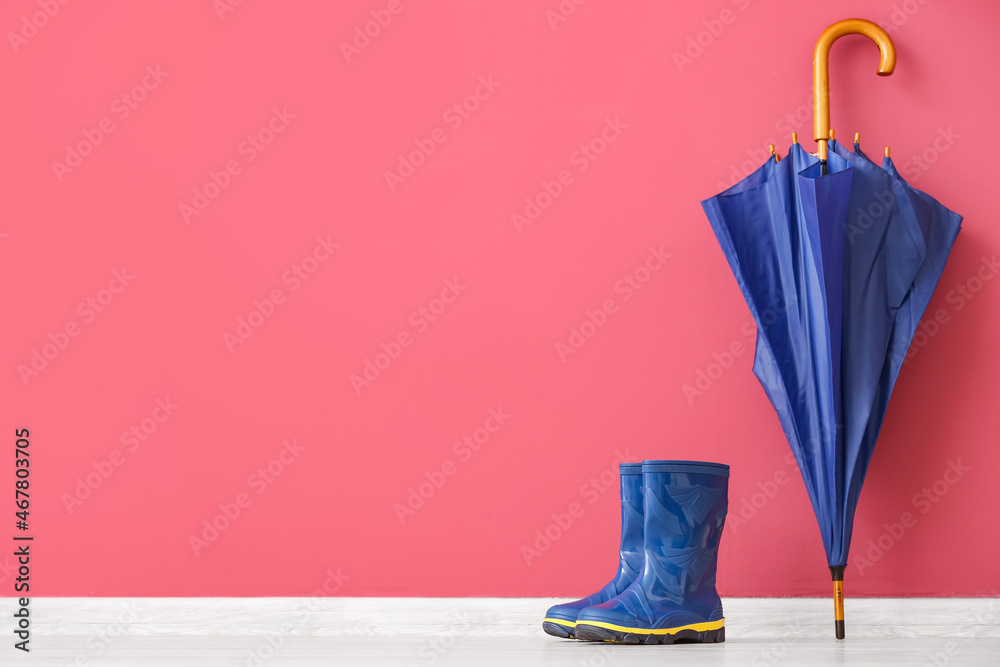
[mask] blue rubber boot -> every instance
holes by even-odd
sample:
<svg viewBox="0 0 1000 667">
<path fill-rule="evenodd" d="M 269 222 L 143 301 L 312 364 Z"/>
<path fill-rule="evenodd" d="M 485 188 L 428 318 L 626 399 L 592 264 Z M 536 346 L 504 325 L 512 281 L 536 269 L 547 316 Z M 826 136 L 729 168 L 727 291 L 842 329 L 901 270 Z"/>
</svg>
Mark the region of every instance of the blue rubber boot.
<svg viewBox="0 0 1000 667">
<path fill-rule="evenodd" d="M 725 641 L 723 607 L 715 588 L 718 548 L 727 512 L 729 465 L 689 461 L 644 461 L 642 465 L 644 490 L 644 567 L 641 575 L 622 593 L 610 600 L 587 608 L 578 615 L 575 633 L 577 639 L 632 644 L 671 644 L 679 640 L 710 643 Z"/>
<path fill-rule="evenodd" d="M 563 638 L 574 639 L 577 616 L 583 609 L 609 600 L 628 588 L 642 571 L 643 559 L 643 479 L 641 463 L 623 463 L 619 465 L 620 471 L 622 524 L 619 567 L 613 579 L 599 591 L 582 599 L 550 607 L 541 625 L 547 634 Z"/>
</svg>

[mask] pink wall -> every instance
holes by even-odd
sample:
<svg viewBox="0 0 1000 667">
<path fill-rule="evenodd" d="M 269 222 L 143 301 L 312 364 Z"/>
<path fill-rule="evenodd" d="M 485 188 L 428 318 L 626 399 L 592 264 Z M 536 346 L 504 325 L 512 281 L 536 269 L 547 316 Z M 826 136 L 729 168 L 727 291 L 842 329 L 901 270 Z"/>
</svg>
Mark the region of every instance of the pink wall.
<svg viewBox="0 0 1000 667">
<path fill-rule="evenodd" d="M 527 596 L 583 594 L 606 580 L 614 566 L 619 514 L 612 468 L 618 458 L 704 458 L 732 463 L 730 519 L 723 542 L 719 581 L 726 595 L 828 595 L 829 585 L 819 534 L 776 418 L 751 371 L 753 326 L 698 202 L 759 164 L 769 142 L 786 152 L 792 130 L 809 139 L 812 47 L 822 28 L 856 14 L 890 27 L 900 55 L 895 76 L 875 77 L 876 50 L 862 38 L 845 39 L 832 50 L 833 127 L 877 155 L 888 143 L 904 175 L 967 217 L 932 307 L 946 322 L 929 328 L 901 377 L 861 501 L 847 583 L 848 595 L 986 595 L 1000 583 L 996 521 L 1000 293 L 994 151 L 1000 72 L 997 3 L 984 1 L 713 2 L 503 2 L 375 0 L 297 5 L 220 1 L 62 3 L 9 2 L 2 11 L 9 44 L 0 62 L 6 99 L 0 250 L 3 427 L 11 453 L 15 427 L 31 429 L 36 595 L 307 595 L 323 587 L 339 595 Z M 576 518 L 535 558 L 522 551 L 575 503 Z M 354 54 L 342 50 L 373 12 L 390 22 Z M 570 354 L 565 347 L 590 316 L 603 323 Z M 423 504 L 411 514 L 399 510 L 429 480 Z M 13 484 L 13 456 L 0 463 L 0 488 Z M 10 560 L 0 559 L 0 585 L 10 591 Z M 3 528 L 13 533 L 9 492 Z M 202 533 L 213 519 L 225 530 Z"/>
</svg>

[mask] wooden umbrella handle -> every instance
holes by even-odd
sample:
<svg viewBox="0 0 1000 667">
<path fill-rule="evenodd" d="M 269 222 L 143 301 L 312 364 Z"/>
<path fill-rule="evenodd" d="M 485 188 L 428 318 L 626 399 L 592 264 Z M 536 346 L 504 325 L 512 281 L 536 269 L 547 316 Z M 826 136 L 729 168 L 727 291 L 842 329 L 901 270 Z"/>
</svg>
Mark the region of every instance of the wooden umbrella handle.
<svg viewBox="0 0 1000 667">
<path fill-rule="evenodd" d="M 819 145 L 818 157 L 825 161 L 827 157 L 827 142 L 830 131 L 829 86 L 829 52 L 834 42 L 842 36 L 850 34 L 861 34 L 870 38 L 878 45 L 880 52 L 880 63 L 877 73 L 882 76 L 887 76 L 893 73 L 896 61 L 896 50 L 891 38 L 885 30 L 871 21 L 856 18 L 842 20 L 828 27 L 822 34 L 816 44 L 814 58 L 814 137 Z"/>
</svg>

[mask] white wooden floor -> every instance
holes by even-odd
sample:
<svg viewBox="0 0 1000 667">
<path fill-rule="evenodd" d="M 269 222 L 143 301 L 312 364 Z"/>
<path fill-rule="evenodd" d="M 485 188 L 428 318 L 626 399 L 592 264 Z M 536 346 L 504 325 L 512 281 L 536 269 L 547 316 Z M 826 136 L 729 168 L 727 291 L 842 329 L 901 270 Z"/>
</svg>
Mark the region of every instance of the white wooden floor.
<svg viewBox="0 0 1000 667">
<path fill-rule="evenodd" d="M 256 667 L 335 665 L 417 666 L 570 665 L 577 667 L 612 667 L 616 665 L 742 665 L 752 667 L 787 665 L 911 666 L 1000 665 L 1000 599 L 847 599 L 846 608 L 848 640 L 833 640 L 832 601 L 821 599 L 725 599 L 727 642 L 718 645 L 624 646 L 566 641 L 547 636 L 539 629 L 543 613 L 555 600 L 544 599 L 284 598 L 173 598 L 169 599 L 49 598 L 32 600 L 31 656 L 13 649 L 13 599 L 3 599 L 0 617 L 0 665 L 25 663 L 66 666 L 222 665 Z"/>
</svg>

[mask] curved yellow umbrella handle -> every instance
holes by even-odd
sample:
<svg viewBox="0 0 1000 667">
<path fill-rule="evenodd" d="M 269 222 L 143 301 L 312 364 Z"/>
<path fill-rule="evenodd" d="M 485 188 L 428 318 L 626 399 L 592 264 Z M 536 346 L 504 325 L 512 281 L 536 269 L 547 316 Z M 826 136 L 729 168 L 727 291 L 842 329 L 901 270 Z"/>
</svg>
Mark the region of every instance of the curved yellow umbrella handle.
<svg viewBox="0 0 1000 667">
<path fill-rule="evenodd" d="M 887 76 L 893 73 L 896 61 L 896 53 L 894 44 L 886 31 L 875 23 L 862 19 L 845 19 L 832 25 L 823 32 L 816 45 L 814 59 L 814 134 L 819 146 L 819 158 L 825 162 L 827 155 L 827 142 L 830 132 L 829 89 L 829 52 L 834 42 L 842 36 L 850 34 L 862 34 L 873 40 L 879 47 L 881 59 L 877 73 L 882 76 Z"/>
</svg>

